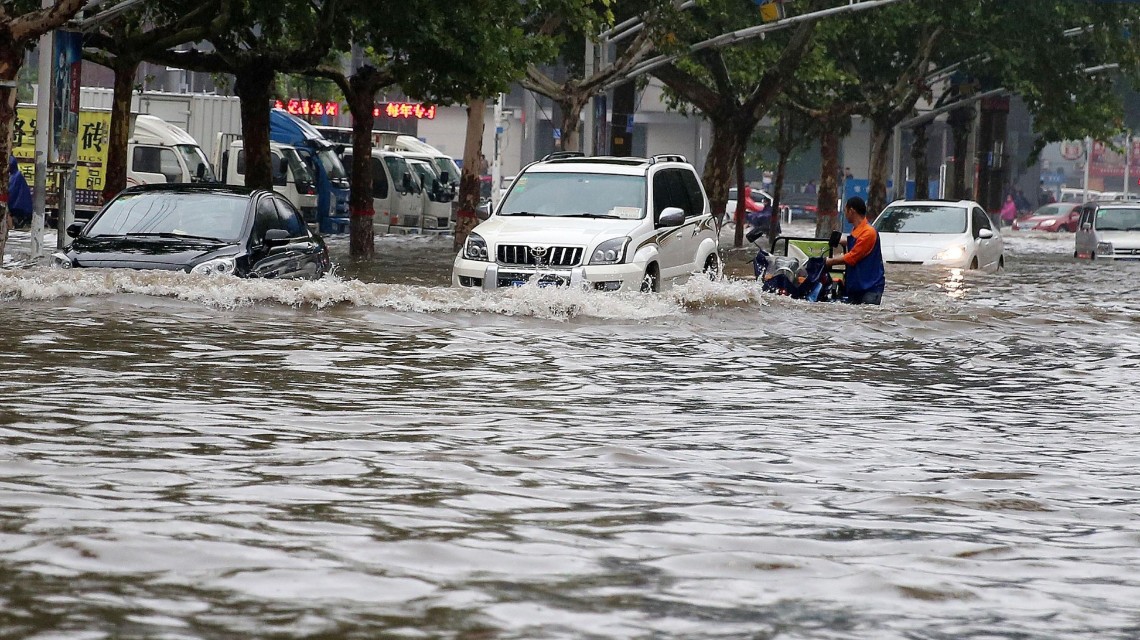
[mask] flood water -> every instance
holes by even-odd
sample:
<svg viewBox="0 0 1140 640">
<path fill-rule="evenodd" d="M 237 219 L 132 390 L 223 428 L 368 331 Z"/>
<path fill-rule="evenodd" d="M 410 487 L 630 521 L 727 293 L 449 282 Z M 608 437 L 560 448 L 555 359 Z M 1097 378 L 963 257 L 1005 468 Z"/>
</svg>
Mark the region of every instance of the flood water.
<svg viewBox="0 0 1140 640">
<path fill-rule="evenodd" d="M 1071 235 L 1013 235 L 1006 240 L 1008 270 L 998 275 L 892 268 L 883 308 L 857 308 L 772 298 L 745 279 L 695 282 L 662 295 L 620 295 L 531 288 L 489 293 L 449 289 L 450 239 L 381 239 L 377 263 L 353 265 L 336 240 L 340 277 L 313 283 L 240 281 L 143 272 L 0 269 L 0 638 L 92 640 L 104 638 L 453 638 L 469 640 L 549 638 L 1134 638 L 1140 636 L 1140 265 L 1073 262 Z M 748 273 L 738 257 L 729 273 Z"/>
</svg>

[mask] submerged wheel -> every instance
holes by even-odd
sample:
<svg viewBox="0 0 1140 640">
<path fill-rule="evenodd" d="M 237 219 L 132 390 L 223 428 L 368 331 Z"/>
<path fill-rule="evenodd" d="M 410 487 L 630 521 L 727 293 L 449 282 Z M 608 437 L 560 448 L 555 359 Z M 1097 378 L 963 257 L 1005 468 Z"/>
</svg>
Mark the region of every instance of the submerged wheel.
<svg viewBox="0 0 1140 640">
<path fill-rule="evenodd" d="M 650 264 L 647 268 L 640 287 L 640 291 L 643 293 L 654 293 L 658 291 L 658 273 L 656 264 Z"/>
<path fill-rule="evenodd" d="M 1004 256 L 1000 256 L 1002 257 L 999 257 L 998 267 L 998 271 L 1004 271 L 1005 267 L 1004 260 Z"/>
<path fill-rule="evenodd" d="M 975 257 L 972 261 L 969 268 L 972 270 L 974 270 L 978 269 L 979 265 L 977 257 Z"/>
<path fill-rule="evenodd" d="M 713 253 L 707 257 L 702 271 L 710 280 L 715 281 L 720 277 L 720 261 L 717 254 Z"/>
</svg>

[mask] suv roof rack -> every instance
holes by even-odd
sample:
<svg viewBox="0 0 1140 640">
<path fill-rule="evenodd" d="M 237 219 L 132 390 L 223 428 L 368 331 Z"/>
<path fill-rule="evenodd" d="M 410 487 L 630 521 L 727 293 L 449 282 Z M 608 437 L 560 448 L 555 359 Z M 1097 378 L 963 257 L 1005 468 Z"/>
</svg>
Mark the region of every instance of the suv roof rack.
<svg viewBox="0 0 1140 640">
<path fill-rule="evenodd" d="M 683 156 L 678 154 L 660 154 L 651 156 L 650 163 L 663 162 L 678 162 L 687 163 L 687 159 Z"/>
<path fill-rule="evenodd" d="M 549 154 L 542 158 L 542 161 L 556 160 L 560 159 L 585 157 L 585 153 L 578 151 L 558 151 Z"/>
</svg>

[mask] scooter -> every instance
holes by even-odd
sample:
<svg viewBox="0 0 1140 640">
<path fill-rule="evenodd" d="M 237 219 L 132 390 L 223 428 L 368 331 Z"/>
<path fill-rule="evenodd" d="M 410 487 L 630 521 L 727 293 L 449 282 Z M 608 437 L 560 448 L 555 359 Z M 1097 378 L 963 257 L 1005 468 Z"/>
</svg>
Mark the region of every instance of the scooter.
<svg viewBox="0 0 1140 640">
<path fill-rule="evenodd" d="M 776 236 L 767 251 L 759 241 L 763 234 L 762 229 L 754 229 L 747 234 L 748 240 L 758 246 L 759 250 L 753 262 L 755 276 L 762 284 L 763 290 L 797 299 L 819 302 L 840 300 L 844 294 L 842 272 L 838 270 L 832 271 L 827 268 L 825 259 L 831 256 L 840 242 L 841 235 L 837 230 L 827 239 Z"/>
</svg>

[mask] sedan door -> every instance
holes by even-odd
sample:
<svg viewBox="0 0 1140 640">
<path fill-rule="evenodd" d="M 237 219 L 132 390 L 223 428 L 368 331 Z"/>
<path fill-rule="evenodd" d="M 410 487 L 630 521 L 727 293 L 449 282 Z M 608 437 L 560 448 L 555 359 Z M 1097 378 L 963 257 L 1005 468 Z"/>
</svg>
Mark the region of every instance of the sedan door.
<svg viewBox="0 0 1140 640">
<path fill-rule="evenodd" d="M 324 274 L 326 262 L 324 245 L 311 234 L 297 210 L 287 201 L 280 197 L 265 195 L 257 203 L 253 230 L 250 241 L 251 276 L 267 278 L 298 278 L 315 279 Z M 287 231 L 288 240 L 277 244 L 266 243 L 265 234 L 274 228 Z"/>
<path fill-rule="evenodd" d="M 986 269 L 997 268 L 1003 250 L 1001 236 L 994 228 L 987 213 L 979 207 L 973 207 L 973 236 L 977 244 L 976 253 L 979 268 Z M 980 238 L 980 232 L 983 228 L 990 230 L 993 236 L 989 238 Z"/>
</svg>

